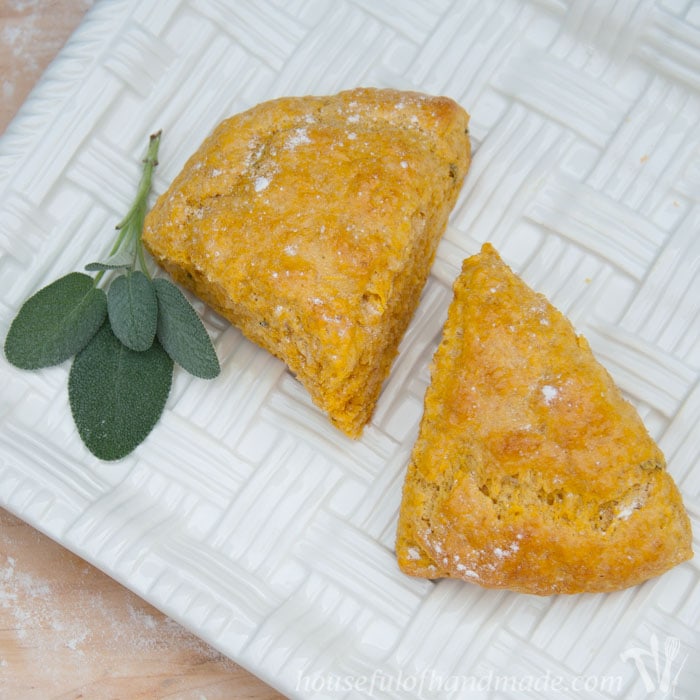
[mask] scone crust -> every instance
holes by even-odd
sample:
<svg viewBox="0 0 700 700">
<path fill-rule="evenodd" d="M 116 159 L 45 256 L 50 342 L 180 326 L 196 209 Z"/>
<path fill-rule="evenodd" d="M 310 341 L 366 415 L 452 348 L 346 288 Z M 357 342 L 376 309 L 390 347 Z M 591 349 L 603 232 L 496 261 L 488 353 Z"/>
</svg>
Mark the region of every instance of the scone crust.
<svg viewBox="0 0 700 700">
<path fill-rule="evenodd" d="M 405 481 L 397 538 L 398 563 L 405 573 L 431 578 L 454 577 L 491 587 L 541 594 L 612 591 L 634 585 L 660 574 L 692 556 L 690 523 L 677 488 L 666 469 L 663 454 L 649 435 L 634 407 L 625 400 L 582 336 L 577 336 L 570 322 L 541 295 L 534 292 L 505 265 L 491 245 L 484 244 L 481 253 L 464 261 L 440 345 L 433 360 L 431 384 L 426 394 L 424 415 Z"/>
<path fill-rule="evenodd" d="M 359 88 L 331 96 L 288 97 L 266 102 L 221 123 L 190 159 L 147 217 L 143 239 L 148 250 L 172 275 L 263 347 L 284 360 L 335 424 L 350 436 L 357 437 L 370 417 L 404 331 L 416 307 L 440 239 L 471 160 L 467 113 L 449 98 L 385 89 Z"/>
</svg>

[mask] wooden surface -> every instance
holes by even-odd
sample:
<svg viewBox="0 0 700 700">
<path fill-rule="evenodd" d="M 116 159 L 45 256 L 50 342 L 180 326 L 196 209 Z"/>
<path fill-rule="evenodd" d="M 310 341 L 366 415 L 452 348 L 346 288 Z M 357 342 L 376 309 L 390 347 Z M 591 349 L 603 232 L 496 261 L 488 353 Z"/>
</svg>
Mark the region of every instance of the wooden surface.
<svg viewBox="0 0 700 700">
<path fill-rule="evenodd" d="M 243 698 L 266 700 L 283 697 L 104 574 L 0 508 L 0 698 L 9 700 L 136 699 L 218 700 Z M 86 0 L 0 0 L 0 74 L 2 82 L 0 133 L 2 133 L 48 63 L 60 49 L 91 3 Z"/>
</svg>

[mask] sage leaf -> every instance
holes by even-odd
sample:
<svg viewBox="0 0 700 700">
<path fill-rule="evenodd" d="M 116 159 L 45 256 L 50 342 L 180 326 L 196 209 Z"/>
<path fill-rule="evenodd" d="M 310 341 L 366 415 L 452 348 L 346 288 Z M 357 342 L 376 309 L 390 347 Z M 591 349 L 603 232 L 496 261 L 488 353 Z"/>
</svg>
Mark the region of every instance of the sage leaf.
<svg viewBox="0 0 700 700">
<path fill-rule="evenodd" d="M 104 261 L 91 262 L 85 266 L 85 270 L 90 271 L 107 271 L 121 269 L 125 270 L 131 268 L 134 263 L 134 255 L 133 251 L 121 250 Z"/>
<path fill-rule="evenodd" d="M 159 278 L 153 281 L 158 305 L 157 338 L 170 357 L 192 375 L 211 380 L 220 373 L 219 361 L 209 336 L 201 320 L 180 289 L 167 279 Z"/>
<path fill-rule="evenodd" d="M 156 340 L 147 351 L 136 352 L 123 345 L 112 331 L 109 323 L 105 322 L 84 349 L 76 355 L 70 371 L 68 388 L 71 411 L 80 436 L 87 448 L 101 460 L 118 460 L 129 454 L 146 438 L 162 414 L 172 383 L 173 362 Z"/>
<path fill-rule="evenodd" d="M 84 269 L 89 272 L 100 271 L 107 271 L 116 270 L 120 269 L 125 270 L 131 267 L 134 261 L 131 261 L 127 264 L 122 265 L 120 264 L 115 264 L 107 262 L 101 262 L 97 261 L 87 264 Z"/>
<path fill-rule="evenodd" d="M 6 338 L 4 348 L 7 360 L 18 368 L 32 370 L 59 364 L 81 350 L 95 334 L 102 324 L 107 313 L 107 302 L 105 292 L 95 286 L 93 278 L 83 273 L 71 272 L 41 289 L 25 301 L 11 325 Z"/>
<path fill-rule="evenodd" d="M 153 343 L 156 334 L 158 305 L 153 284 L 145 274 L 139 271 L 134 271 L 118 277 L 111 282 L 107 295 L 107 304 L 109 319 L 114 333 L 120 341 L 130 349 L 138 352 L 147 350 Z"/>
</svg>

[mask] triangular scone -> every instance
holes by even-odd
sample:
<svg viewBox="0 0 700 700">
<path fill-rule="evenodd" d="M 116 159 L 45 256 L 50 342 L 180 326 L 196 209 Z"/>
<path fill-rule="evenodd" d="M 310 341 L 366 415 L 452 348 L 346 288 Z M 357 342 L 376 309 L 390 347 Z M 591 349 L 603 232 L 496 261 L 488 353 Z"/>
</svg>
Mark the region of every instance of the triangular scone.
<svg viewBox="0 0 700 700">
<path fill-rule="evenodd" d="M 242 330 L 249 338 L 284 360 L 337 427 L 356 438 L 370 418 L 401 339 L 417 305 L 439 241 L 470 163 L 468 114 L 451 99 L 395 90 L 367 89 L 349 90 L 334 96 L 283 98 L 264 103 L 221 123 L 188 162 L 147 218 L 143 241 L 156 260 L 178 280 Z"/>
<path fill-rule="evenodd" d="M 485 244 L 480 253 L 464 261 L 440 344 L 433 360 L 431 384 L 426 393 L 424 414 L 405 482 L 397 536 L 398 563 L 405 573 L 429 578 L 452 577 L 492 587 L 537 594 L 611 591 L 633 585 L 660 574 L 692 556 L 690 523 L 677 488 L 665 468 L 664 456 L 647 432 L 636 410 L 623 398 L 605 369 L 596 361 L 585 339 L 576 335 L 569 321 L 541 295 L 532 291 L 502 261 L 491 245 Z"/>
</svg>

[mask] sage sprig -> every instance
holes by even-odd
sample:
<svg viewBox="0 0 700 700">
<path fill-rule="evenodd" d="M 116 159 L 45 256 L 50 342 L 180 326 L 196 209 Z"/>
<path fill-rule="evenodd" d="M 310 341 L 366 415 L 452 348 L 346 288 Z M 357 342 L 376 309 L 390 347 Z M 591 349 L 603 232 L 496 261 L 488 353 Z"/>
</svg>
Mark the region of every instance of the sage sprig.
<svg viewBox="0 0 700 700">
<path fill-rule="evenodd" d="M 18 368 L 32 370 L 59 364 L 74 355 L 68 382 L 69 402 L 78 433 L 89 450 L 100 459 L 115 460 L 126 456 L 146 438 L 162 414 L 171 387 L 174 362 L 197 377 L 213 378 L 220 373 L 219 362 L 206 329 L 182 292 L 167 279 L 150 279 L 141 238 L 161 135 L 160 131 L 151 136 L 142 174 L 134 201 L 126 216 L 117 224 L 118 236 L 106 259 L 85 265 L 85 271 L 97 273 L 94 278 L 82 272 L 71 272 L 38 291 L 23 304 L 9 329 L 4 346 L 6 359 Z M 102 282 L 106 275 L 111 275 L 111 282 Z"/>
</svg>

